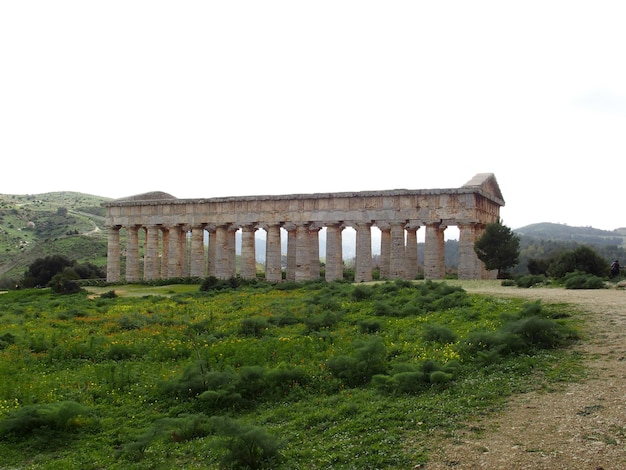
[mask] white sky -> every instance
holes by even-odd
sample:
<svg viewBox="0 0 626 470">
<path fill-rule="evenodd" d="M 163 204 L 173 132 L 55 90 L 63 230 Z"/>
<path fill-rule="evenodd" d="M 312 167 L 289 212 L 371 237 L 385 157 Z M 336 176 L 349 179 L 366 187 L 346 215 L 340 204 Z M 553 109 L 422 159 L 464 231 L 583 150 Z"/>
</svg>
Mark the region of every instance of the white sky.
<svg viewBox="0 0 626 470">
<path fill-rule="evenodd" d="M 512 229 L 540 221 L 609 229 L 626 226 L 624 162 L 626 147 L 626 1 L 323 1 L 48 1 L 0 1 L 0 194 L 33 194 L 54 191 L 76 191 L 114 198 L 159 190 L 180 198 L 396 189 L 452 188 L 461 186 L 477 173 L 494 172 L 506 201 L 500 217 Z"/>
</svg>

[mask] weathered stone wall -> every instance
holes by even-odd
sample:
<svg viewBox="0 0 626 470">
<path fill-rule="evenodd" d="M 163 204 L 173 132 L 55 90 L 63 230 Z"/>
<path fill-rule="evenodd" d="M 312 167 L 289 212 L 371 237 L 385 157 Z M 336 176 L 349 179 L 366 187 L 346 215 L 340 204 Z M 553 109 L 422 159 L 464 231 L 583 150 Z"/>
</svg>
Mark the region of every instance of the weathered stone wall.
<svg viewBox="0 0 626 470">
<path fill-rule="evenodd" d="M 445 271 L 443 253 L 443 232 L 448 225 L 458 226 L 461 234 L 461 263 L 458 276 L 465 278 L 489 277 L 473 251 L 473 243 L 484 224 L 497 220 L 504 201 L 493 174 L 478 174 L 463 187 L 452 189 L 402 190 L 194 199 L 177 199 L 165 193 L 149 193 L 113 201 L 106 204 L 106 223 L 109 228 L 108 279 L 112 281 L 120 280 L 120 230 L 126 229 L 126 266 L 125 279 L 129 281 L 189 275 L 197 276 L 212 275 L 223 278 L 235 275 L 235 232 L 241 228 L 243 242 L 240 275 L 247 278 L 256 276 L 254 258 L 255 230 L 262 229 L 268 233 L 266 264 L 266 277 L 274 282 L 280 280 L 280 228 L 288 232 L 287 279 L 304 280 L 319 276 L 319 230 L 327 227 L 326 279 L 332 280 L 341 277 L 341 230 L 348 226 L 357 231 L 356 281 L 371 280 L 371 227 L 376 226 L 381 230 L 381 276 L 389 278 L 414 278 L 417 271 L 417 252 L 415 232 L 421 227 L 427 227 L 423 270 L 427 278 L 441 278 Z M 145 244 L 142 277 L 139 266 L 139 230 L 145 230 Z M 204 231 L 209 232 L 209 247 L 205 254 Z"/>
</svg>

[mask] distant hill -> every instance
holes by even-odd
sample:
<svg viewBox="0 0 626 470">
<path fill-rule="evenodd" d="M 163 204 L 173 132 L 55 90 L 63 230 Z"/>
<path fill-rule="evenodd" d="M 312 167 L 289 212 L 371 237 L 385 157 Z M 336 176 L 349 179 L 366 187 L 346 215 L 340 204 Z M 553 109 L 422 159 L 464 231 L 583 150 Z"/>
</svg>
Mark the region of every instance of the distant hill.
<svg viewBox="0 0 626 470">
<path fill-rule="evenodd" d="M 106 234 L 104 230 L 105 210 L 100 204 L 111 199 L 87 194 L 72 192 L 53 192 L 33 195 L 10 195 L 0 194 L 0 277 L 16 279 L 21 277 L 26 269 L 35 259 L 54 254 L 61 254 L 81 263 L 89 262 L 99 266 L 106 266 Z"/>
<path fill-rule="evenodd" d="M 568 225 L 544 222 L 533 224 L 514 230 L 515 233 L 521 236 L 537 239 L 570 242 L 574 242 L 582 244 L 597 245 L 614 245 L 626 247 L 626 228 L 621 228 L 611 231 L 602 230 L 591 227 L 573 227 Z"/>
</svg>

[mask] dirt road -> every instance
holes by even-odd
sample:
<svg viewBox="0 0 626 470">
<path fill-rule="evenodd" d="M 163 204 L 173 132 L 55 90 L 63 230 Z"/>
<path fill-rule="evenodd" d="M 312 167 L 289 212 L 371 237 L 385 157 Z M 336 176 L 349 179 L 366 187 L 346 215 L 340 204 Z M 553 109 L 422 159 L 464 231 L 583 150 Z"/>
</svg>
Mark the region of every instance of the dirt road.
<svg viewBox="0 0 626 470">
<path fill-rule="evenodd" d="M 589 328 L 588 337 L 577 347 L 588 356 L 589 378 L 582 383 L 572 383 L 555 392 L 534 392 L 515 397 L 503 412 L 469 426 L 452 439 L 447 439 L 440 450 L 424 468 L 431 470 L 468 469 L 510 470 L 525 469 L 618 470 L 626 468 L 626 291 L 616 289 L 594 290 L 570 290 L 550 288 L 517 289 L 494 284 L 489 286 L 463 287 L 469 292 L 503 296 L 516 296 L 544 302 L 573 303 L 583 308 Z M 470 430 L 479 428 L 485 431 L 477 433 Z"/>
</svg>

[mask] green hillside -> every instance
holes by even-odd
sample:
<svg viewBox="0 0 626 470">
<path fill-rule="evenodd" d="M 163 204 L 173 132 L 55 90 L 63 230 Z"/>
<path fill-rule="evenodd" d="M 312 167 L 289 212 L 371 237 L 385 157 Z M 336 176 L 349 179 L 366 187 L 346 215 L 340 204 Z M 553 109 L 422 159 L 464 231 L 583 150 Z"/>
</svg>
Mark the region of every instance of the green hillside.
<svg viewBox="0 0 626 470">
<path fill-rule="evenodd" d="M 10 195 L 0 194 L 0 277 L 14 279 L 20 277 L 28 265 L 38 258 L 54 254 L 61 254 L 79 262 L 89 262 L 99 266 L 106 266 L 106 234 L 104 230 L 105 211 L 101 204 L 111 199 L 75 192 L 55 192 L 33 195 Z"/>
<path fill-rule="evenodd" d="M 563 224 L 549 223 L 543 222 L 529 225 L 515 230 L 518 235 L 531 238 L 545 240 L 569 242 L 573 242 L 597 246 L 604 245 L 612 245 L 621 246 L 626 248 L 626 228 L 621 228 L 611 231 L 603 230 L 590 227 L 575 227 Z"/>
</svg>

